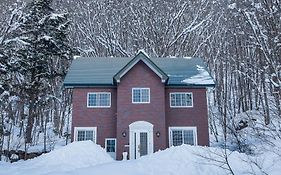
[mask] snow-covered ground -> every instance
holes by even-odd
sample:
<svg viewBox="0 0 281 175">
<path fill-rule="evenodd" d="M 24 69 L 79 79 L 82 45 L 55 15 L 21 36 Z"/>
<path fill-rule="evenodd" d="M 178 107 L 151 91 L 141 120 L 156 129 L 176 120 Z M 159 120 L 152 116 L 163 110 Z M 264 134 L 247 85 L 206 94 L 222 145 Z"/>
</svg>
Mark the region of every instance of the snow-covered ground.
<svg viewBox="0 0 281 175">
<path fill-rule="evenodd" d="M 20 161 L 12 164 L 3 162 L 0 162 L 0 175 L 54 175 L 82 175 L 86 174 L 103 175 L 177 175 L 184 175 L 188 174 L 193 175 L 208 175 L 212 174 L 217 175 L 222 175 L 229 174 L 229 169 L 225 162 L 225 150 L 218 148 L 184 145 L 176 147 L 172 147 L 141 158 L 137 160 L 119 161 L 114 161 L 104 150 L 104 149 L 90 141 L 80 142 L 72 143 L 64 147 L 58 149 L 34 159 L 26 161 Z M 252 157 L 242 153 L 226 151 L 231 168 L 235 174 L 252 174 L 251 172 L 258 174 L 263 174 L 263 171 L 268 174 L 273 175 L 279 175 L 281 171 L 281 156 L 277 153 L 273 152 L 266 148 L 265 151 L 258 156 Z M 256 166 L 255 163 L 258 163 L 260 167 Z M 276 145 L 280 145 L 281 143 L 276 143 Z"/>
</svg>

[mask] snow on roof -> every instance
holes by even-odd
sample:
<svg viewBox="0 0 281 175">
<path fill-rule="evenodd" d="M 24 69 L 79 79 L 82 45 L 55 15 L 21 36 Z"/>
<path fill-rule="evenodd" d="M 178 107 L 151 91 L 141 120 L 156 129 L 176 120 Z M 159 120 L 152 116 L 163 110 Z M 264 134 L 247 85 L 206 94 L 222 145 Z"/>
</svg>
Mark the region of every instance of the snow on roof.
<svg viewBox="0 0 281 175">
<path fill-rule="evenodd" d="M 214 84 L 214 82 L 212 78 L 208 72 L 205 68 L 199 65 L 197 65 L 197 68 L 198 74 L 186 79 L 182 80 L 183 83 L 192 84 L 200 85 L 201 84 Z"/>
<path fill-rule="evenodd" d="M 137 53 L 137 56 L 139 53 L 143 53 L 148 59 L 149 57 L 149 56 L 145 51 L 144 49 L 140 49 Z"/>
<path fill-rule="evenodd" d="M 74 60 L 82 56 L 78 55 L 74 55 L 73 58 Z"/>
</svg>

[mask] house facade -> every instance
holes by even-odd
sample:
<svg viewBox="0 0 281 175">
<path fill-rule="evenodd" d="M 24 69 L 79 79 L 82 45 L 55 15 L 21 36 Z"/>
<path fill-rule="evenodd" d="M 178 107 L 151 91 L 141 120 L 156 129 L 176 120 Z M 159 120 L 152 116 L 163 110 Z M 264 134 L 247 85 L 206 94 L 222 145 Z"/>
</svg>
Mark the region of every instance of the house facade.
<svg viewBox="0 0 281 175">
<path fill-rule="evenodd" d="M 65 88 L 73 88 L 72 135 L 72 141 L 91 140 L 104 147 L 111 156 L 119 160 L 122 159 L 122 155 L 126 152 L 129 159 L 135 159 L 140 157 L 171 146 L 175 146 L 183 144 L 200 145 L 209 145 L 208 118 L 208 114 L 206 92 L 207 87 L 215 86 L 212 78 L 206 70 L 205 66 L 202 60 L 198 58 L 149 58 L 144 52 L 140 52 L 133 58 L 78 58 L 74 60 L 64 82 Z"/>
</svg>

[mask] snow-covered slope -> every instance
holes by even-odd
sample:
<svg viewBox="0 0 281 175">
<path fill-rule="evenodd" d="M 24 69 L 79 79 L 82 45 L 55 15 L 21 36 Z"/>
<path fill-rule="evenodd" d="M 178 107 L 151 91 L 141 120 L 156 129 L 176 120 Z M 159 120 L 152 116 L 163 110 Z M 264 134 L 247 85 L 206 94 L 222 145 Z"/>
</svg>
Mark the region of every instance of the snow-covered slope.
<svg viewBox="0 0 281 175">
<path fill-rule="evenodd" d="M 104 163 L 112 162 L 113 160 L 105 151 L 103 148 L 97 145 L 90 141 L 83 142 L 75 142 L 70 144 L 66 146 L 42 155 L 42 156 L 26 161 L 21 161 L 11 164 L 6 163 L 1 165 L 0 166 L 8 166 L 4 170 L 0 169 L 0 174 L 6 175 L 10 174 L 14 175 L 19 174 L 19 175 L 28 174 L 51 174 L 55 172 L 57 173 L 61 172 L 70 171 L 79 168 L 93 166 Z"/>
<path fill-rule="evenodd" d="M 236 174 L 250 174 L 254 172 L 256 174 L 263 174 L 262 171 L 266 170 L 266 173 L 273 175 L 279 175 L 281 171 L 281 157 L 276 153 L 268 151 L 258 156 L 252 157 L 236 152 L 232 152 L 217 148 L 185 145 L 169 148 L 141 158 L 137 160 L 119 161 L 113 161 L 101 147 L 89 141 L 87 142 L 76 142 L 47 154 L 41 156 L 32 160 L 18 162 L 13 164 L 3 163 L 0 162 L 0 174 L 3 175 L 40 175 L 83 175 L 87 174 L 102 175 L 187 175 L 208 175 L 212 174 L 217 175 L 222 175 L 229 174 L 229 168 L 225 163 L 225 153 L 227 154 L 231 169 Z M 255 166 L 254 161 L 258 161 L 262 167 Z"/>
<path fill-rule="evenodd" d="M 225 163 L 224 150 L 219 148 L 214 148 L 197 146 L 181 145 L 183 146 L 174 147 L 143 157 L 137 160 L 129 161 L 115 162 L 107 164 L 100 164 L 100 165 L 76 170 L 69 172 L 65 172 L 65 175 L 82 175 L 91 173 L 95 175 L 160 175 L 223 175 L 230 174 L 229 167 Z M 254 172 L 257 174 L 263 174 L 258 167 L 249 162 L 252 159 L 245 154 L 234 152 L 226 151 L 232 171 L 237 175 L 246 174 L 250 174 Z M 274 175 L 279 175 L 281 170 L 281 161 L 275 153 L 264 159 L 264 157 L 256 158 L 263 161 L 263 169 L 266 169 L 269 174 Z"/>
</svg>

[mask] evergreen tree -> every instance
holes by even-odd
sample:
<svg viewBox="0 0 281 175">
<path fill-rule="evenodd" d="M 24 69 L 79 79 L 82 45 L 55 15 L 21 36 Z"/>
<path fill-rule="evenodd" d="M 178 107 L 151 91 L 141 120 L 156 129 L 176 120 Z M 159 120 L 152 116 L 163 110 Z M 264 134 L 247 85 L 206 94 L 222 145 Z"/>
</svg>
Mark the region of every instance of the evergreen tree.
<svg viewBox="0 0 281 175">
<path fill-rule="evenodd" d="M 56 14 L 52 8 L 51 9 L 52 0 L 33 0 L 32 2 L 26 5 L 21 14 L 17 16 L 13 23 L 13 29 L 6 37 L 3 43 L 9 56 L 7 63 L 10 63 L 9 74 L 11 75 L 13 91 L 17 92 L 17 96 L 25 103 L 28 109 L 27 116 L 26 139 L 27 144 L 32 142 L 32 131 L 35 119 L 42 115 L 39 108 L 42 108 L 50 102 L 51 91 L 54 84 L 54 80 L 61 79 L 65 74 L 65 70 L 68 66 L 73 50 L 68 42 L 67 35 L 67 30 L 69 25 L 69 21 L 66 14 Z"/>
</svg>

